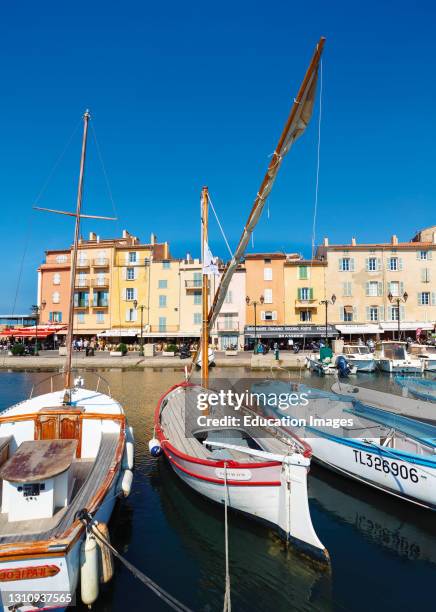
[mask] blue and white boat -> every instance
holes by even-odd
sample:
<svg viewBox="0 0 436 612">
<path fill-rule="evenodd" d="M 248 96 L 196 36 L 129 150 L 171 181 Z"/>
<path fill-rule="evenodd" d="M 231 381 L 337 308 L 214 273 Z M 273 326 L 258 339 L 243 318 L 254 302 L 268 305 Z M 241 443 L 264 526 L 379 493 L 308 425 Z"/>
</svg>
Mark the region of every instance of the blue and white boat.
<svg viewBox="0 0 436 612">
<path fill-rule="evenodd" d="M 410 394 L 415 397 L 429 401 L 436 402 L 436 380 L 418 377 L 396 376 L 395 381 L 398 385 L 402 387 L 406 394 Z"/>
<path fill-rule="evenodd" d="M 436 510 L 436 426 L 414 420 L 354 401 L 349 398 L 301 385 L 279 381 L 269 381 L 253 385 L 251 392 L 268 395 L 288 393 L 294 400 L 285 405 L 281 402 L 282 408 L 272 407 L 271 400 L 264 404 L 258 402 L 263 413 L 272 416 L 290 416 L 292 431 L 311 445 L 315 460 L 331 470 L 402 499 L 432 510 Z M 303 400 L 295 403 L 295 394 Z"/>
<path fill-rule="evenodd" d="M 344 345 L 342 353 L 350 365 L 355 365 L 357 372 L 371 372 L 375 371 L 376 367 L 375 359 L 368 346 L 362 345 Z"/>
</svg>

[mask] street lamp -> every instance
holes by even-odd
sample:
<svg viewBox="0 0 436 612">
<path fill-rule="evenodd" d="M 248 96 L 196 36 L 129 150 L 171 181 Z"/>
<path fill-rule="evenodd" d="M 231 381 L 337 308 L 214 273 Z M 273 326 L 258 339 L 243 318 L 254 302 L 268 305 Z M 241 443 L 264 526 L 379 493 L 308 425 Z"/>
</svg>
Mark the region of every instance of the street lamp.
<svg viewBox="0 0 436 612">
<path fill-rule="evenodd" d="M 259 301 L 253 300 L 252 302 L 250 298 L 247 294 L 246 298 L 246 302 L 247 306 L 253 305 L 254 309 L 254 333 L 255 337 L 254 346 L 254 352 L 256 352 L 257 348 L 257 342 L 258 344 L 257 337 L 257 305 L 259 304 L 263 305 L 264 303 L 264 296 L 262 295 L 260 296 Z"/>
<path fill-rule="evenodd" d="M 39 317 L 41 310 L 43 310 L 46 304 L 46 300 L 43 300 L 40 306 L 36 305 L 32 305 L 31 307 L 31 311 L 35 318 L 35 339 L 34 356 L 38 356 L 39 355 L 38 348 L 38 325 Z"/>
<path fill-rule="evenodd" d="M 139 305 L 139 308 L 141 312 L 140 323 L 141 327 L 140 332 L 140 356 L 144 356 L 143 339 L 143 312 L 146 307 L 143 305 Z M 135 299 L 133 303 L 135 310 L 138 308 L 138 301 Z"/>
<path fill-rule="evenodd" d="M 398 333 L 398 342 L 400 339 L 400 306 L 401 302 L 407 303 L 406 302 L 408 298 L 408 293 L 404 292 L 402 296 L 400 296 L 394 297 L 390 290 L 387 297 L 388 297 L 389 301 L 389 302 L 397 304 L 396 305 L 397 311 Z"/>
<path fill-rule="evenodd" d="M 325 335 L 326 345 L 328 345 L 328 307 L 329 305 L 333 305 L 336 301 L 336 295 L 332 293 L 331 299 L 325 299 L 320 301 L 319 304 L 325 306 Z"/>
</svg>

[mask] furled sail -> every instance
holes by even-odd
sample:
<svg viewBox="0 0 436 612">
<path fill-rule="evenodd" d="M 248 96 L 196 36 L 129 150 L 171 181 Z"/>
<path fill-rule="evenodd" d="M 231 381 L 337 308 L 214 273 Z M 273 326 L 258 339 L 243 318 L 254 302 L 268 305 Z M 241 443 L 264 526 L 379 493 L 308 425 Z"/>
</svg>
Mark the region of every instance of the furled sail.
<svg viewBox="0 0 436 612">
<path fill-rule="evenodd" d="M 260 217 L 283 160 L 293 144 L 304 132 L 312 116 L 315 99 L 319 65 L 325 41 L 323 36 L 318 43 L 307 71 L 291 110 L 285 126 L 254 202 L 252 209 L 236 250 L 231 260 L 226 267 L 209 313 L 209 330 L 211 330 L 219 313 L 226 296 L 233 274 L 243 258 L 252 233 Z"/>
</svg>

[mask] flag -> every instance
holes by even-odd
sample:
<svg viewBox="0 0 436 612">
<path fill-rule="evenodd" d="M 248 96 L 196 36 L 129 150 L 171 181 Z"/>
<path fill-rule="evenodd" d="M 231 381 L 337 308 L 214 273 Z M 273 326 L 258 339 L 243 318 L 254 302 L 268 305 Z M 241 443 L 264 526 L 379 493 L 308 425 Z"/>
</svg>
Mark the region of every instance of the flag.
<svg viewBox="0 0 436 612">
<path fill-rule="evenodd" d="M 209 276 L 219 275 L 218 267 L 217 262 L 217 258 L 213 257 L 212 253 L 206 241 L 204 244 L 204 253 L 203 270 L 203 274 Z"/>
</svg>

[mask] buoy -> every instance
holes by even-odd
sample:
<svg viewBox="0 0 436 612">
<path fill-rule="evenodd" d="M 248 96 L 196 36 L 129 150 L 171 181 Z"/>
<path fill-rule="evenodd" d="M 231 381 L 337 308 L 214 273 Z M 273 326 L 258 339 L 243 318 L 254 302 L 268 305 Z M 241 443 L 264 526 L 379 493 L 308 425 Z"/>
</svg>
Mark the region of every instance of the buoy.
<svg viewBox="0 0 436 612">
<path fill-rule="evenodd" d="M 123 473 L 118 483 L 117 492 L 120 493 L 122 492 L 125 497 L 129 496 L 131 490 L 133 478 L 133 472 L 127 468 Z"/>
<path fill-rule="evenodd" d="M 112 579 L 114 572 L 114 565 L 112 552 L 110 550 L 104 543 L 97 539 L 97 544 L 99 548 L 99 575 L 101 583 L 107 583 Z M 99 524 L 93 528 L 97 529 L 104 539 L 110 542 L 109 528 L 106 523 L 97 523 Z"/>
<path fill-rule="evenodd" d="M 81 546 L 80 554 L 81 574 L 81 598 L 84 604 L 90 606 L 97 600 L 99 592 L 99 550 L 94 536 L 88 534 Z"/>
<path fill-rule="evenodd" d="M 126 430 L 126 440 L 124 452 L 122 465 L 123 469 L 127 469 L 132 470 L 134 466 L 134 443 L 133 428 L 129 426 Z"/>
<path fill-rule="evenodd" d="M 150 453 L 153 457 L 157 457 L 161 456 L 162 452 L 162 448 L 159 440 L 155 438 L 154 438 L 149 441 L 149 449 Z"/>
</svg>

